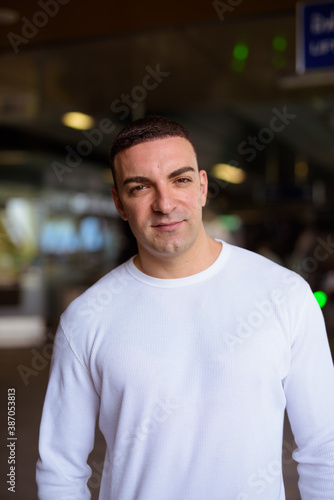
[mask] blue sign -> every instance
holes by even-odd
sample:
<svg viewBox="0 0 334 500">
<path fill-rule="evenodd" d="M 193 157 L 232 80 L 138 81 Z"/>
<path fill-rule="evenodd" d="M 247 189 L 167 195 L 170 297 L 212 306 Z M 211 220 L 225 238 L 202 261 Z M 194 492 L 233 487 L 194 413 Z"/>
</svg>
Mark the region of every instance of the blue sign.
<svg viewBox="0 0 334 500">
<path fill-rule="evenodd" d="M 297 56 L 296 67 L 297 71 L 302 73 L 308 70 L 334 68 L 334 1 L 326 1 L 328 2 L 308 3 L 302 3 L 297 5 Z"/>
</svg>

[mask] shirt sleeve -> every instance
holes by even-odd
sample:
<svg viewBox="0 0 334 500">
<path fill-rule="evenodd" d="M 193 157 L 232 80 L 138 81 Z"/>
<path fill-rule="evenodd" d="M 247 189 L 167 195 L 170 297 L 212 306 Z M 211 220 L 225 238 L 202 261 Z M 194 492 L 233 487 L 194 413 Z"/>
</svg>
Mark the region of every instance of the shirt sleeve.
<svg viewBox="0 0 334 500">
<path fill-rule="evenodd" d="M 99 397 L 94 387 L 90 374 L 72 349 L 61 325 L 56 334 L 48 387 L 44 404 L 40 429 L 39 450 L 39 458 L 37 464 L 36 476 L 39 500 L 87 500 L 91 498 L 87 483 L 92 471 L 87 463 L 88 456 L 94 445 L 95 427 L 99 406 Z"/>
<path fill-rule="evenodd" d="M 333 500 L 334 496 L 334 369 L 322 313 L 310 289 L 308 293 L 302 309 L 296 316 L 296 324 L 293 329 L 294 340 L 292 346 L 291 365 L 289 374 L 284 381 L 284 387 L 287 403 L 287 413 L 297 446 L 292 457 L 298 462 L 299 486 L 302 500 Z"/>
</svg>

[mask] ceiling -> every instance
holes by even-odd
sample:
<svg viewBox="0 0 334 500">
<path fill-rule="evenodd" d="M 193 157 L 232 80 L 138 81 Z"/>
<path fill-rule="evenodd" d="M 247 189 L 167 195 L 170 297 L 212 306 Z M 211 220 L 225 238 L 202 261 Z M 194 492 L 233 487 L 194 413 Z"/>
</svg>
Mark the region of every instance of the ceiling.
<svg viewBox="0 0 334 500">
<path fill-rule="evenodd" d="M 66 127 L 60 121 L 64 112 L 79 111 L 92 115 L 95 120 L 94 130 L 102 127 L 102 133 L 94 136 L 96 144 L 83 160 L 106 166 L 108 150 L 112 138 L 130 119 L 142 116 L 146 113 L 161 113 L 179 120 L 190 129 L 198 146 L 201 166 L 208 170 L 219 161 L 234 161 L 252 173 L 267 176 L 267 162 L 276 161 L 280 170 L 292 169 L 295 158 L 302 158 L 312 166 L 312 179 L 334 180 L 334 78 L 332 72 L 296 76 L 295 72 L 296 2 L 290 0 L 269 2 L 240 0 L 211 1 L 128 2 L 61 0 L 30 2 L 12 0 L 1 4 L 21 13 L 15 25 L 0 26 L 0 150 L 19 149 L 43 152 L 49 164 L 55 160 L 64 162 L 69 146 L 77 152 L 80 142 L 88 138 L 83 133 Z M 233 49 L 238 42 L 249 46 L 249 54 L 243 71 L 232 70 Z M 256 156 L 253 160 L 245 153 L 251 137 L 258 137 L 259 132 L 264 142 L 256 148 Z M 272 39 L 276 34 L 287 39 L 287 48 L 280 54 L 272 48 Z M 271 124 L 274 116 L 285 115 L 284 127 L 270 135 Z M 40 13 L 43 5 L 48 5 L 50 15 Z"/>
</svg>

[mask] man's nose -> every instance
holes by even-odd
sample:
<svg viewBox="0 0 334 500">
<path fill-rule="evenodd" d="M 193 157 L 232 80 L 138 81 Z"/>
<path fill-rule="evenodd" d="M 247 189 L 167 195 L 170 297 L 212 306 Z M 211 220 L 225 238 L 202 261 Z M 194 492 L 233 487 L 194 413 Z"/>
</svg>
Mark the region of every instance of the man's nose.
<svg viewBox="0 0 334 500">
<path fill-rule="evenodd" d="M 154 198 L 152 205 L 152 209 L 157 212 L 161 212 L 162 213 L 167 214 L 173 211 L 176 206 L 176 202 L 170 188 L 166 186 L 161 186 L 155 189 Z"/>
</svg>

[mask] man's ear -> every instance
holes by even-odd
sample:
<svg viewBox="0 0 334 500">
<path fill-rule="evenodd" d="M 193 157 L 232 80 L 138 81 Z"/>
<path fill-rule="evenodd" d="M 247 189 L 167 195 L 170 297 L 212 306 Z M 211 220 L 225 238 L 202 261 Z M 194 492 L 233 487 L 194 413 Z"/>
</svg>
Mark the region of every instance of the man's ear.
<svg viewBox="0 0 334 500">
<path fill-rule="evenodd" d="M 205 170 L 200 170 L 199 173 L 200 179 L 201 195 L 202 207 L 204 207 L 206 203 L 207 199 L 208 187 L 208 181 L 207 174 Z"/>
<path fill-rule="evenodd" d="M 128 219 L 124 210 L 123 205 L 120 198 L 117 190 L 115 187 L 111 187 L 111 194 L 113 198 L 116 208 L 119 213 L 121 217 L 124 221 L 127 221 Z"/>
</svg>

